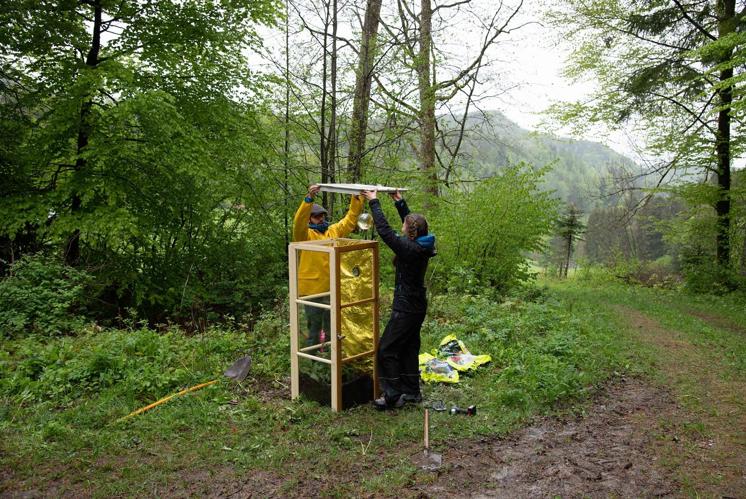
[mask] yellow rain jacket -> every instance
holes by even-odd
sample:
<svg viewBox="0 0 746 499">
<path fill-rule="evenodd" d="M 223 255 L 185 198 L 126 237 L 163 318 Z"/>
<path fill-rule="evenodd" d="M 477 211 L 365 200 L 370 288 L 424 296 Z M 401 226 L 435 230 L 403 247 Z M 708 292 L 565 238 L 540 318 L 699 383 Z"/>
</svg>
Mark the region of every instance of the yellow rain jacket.
<svg viewBox="0 0 746 499">
<path fill-rule="evenodd" d="M 294 216 L 293 229 L 293 241 L 298 242 L 302 241 L 332 239 L 345 237 L 351 233 L 357 223 L 357 219 L 363 208 L 362 196 L 352 196 L 349 209 L 344 218 L 338 222 L 330 226 L 324 234 L 308 227 L 310 214 L 313 202 L 303 201 Z M 327 254 L 318 252 L 301 251 L 298 273 L 298 290 L 299 296 L 310 295 L 329 291 L 329 260 Z"/>
</svg>

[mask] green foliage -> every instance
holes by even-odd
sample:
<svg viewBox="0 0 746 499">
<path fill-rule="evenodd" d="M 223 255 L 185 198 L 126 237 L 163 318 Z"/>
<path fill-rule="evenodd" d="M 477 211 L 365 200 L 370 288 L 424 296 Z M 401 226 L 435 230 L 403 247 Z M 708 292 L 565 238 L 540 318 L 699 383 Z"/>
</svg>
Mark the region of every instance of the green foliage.
<svg viewBox="0 0 746 499">
<path fill-rule="evenodd" d="M 44 335 L 53 335 L 70 333 L 83 326 L 85 321 L 84 317 L 89 300 L 92 277 L 84 271 L 65 266 L 58 259 L 39 255 L 25 257 L 13 264 L 10 269 L 11 274 L 0 281 L 0 337 L 7 335 L 14 336 L 29 333 L 36 333 Z"/>
<path fill-rule="evenodd" d="M 581 128 L 600 125 L 613 129 L 628 127 L 644 138 L 646 157 L 655 158 L 649 171 L 662 181 L 671 181 L 700 183 L 711 191 L 709 198 L 698 203 L 708 203 L 718 211 L 719 217 L 710 218 L 712 228 L 706 232 L 716 246 L 716 264 L 722 267 L 716 274 L 724 278 L 732 271 L 733 226 L 730 213 L 732 160 L 742 155 L 745 136 L 740 115 L 744 108 L 739 98 L 743 94 L 743 36 L 738 33 L 741 20 L 738 13 L 727 8 L 728 2 L 672 3 L 668 1 L 630 2 L 619 0 L 565 0 L 560 8 L 554 9 L 553 20 L 576 44 L 568 74 L 578 80 L 585 79 L 597 82 L 597 89 L 591 98 L 555 108 L 555 116 L 565 123 L 571 122 Z M 714 178 L 715 183 L 702 182 L 703 177 Z"/>
<path fill-rule="evenodd" d="M 128 330 L 86 330 L 78 337 L 51 338 L 27 337 L 4 342 L 0 348 L 0 434 L 4 443 L 3 465 L 12 466 L 18 478 L 49 482 L 48 466 L 56 472 L 87 466 L 86 480 L 103 493 L 152 491 L 156 483 L 176 483 L 184 469 L 206 471 L 231 467 L 239 474 L 258 472 L 328 476 L 334 465 L 365 462 L 399 479 L 412 473 L 398 469 L 402 462 L 410 463 L 411 447 L 421 441 L 422 411 L 409 408 L 385 419 L 370 407 L 359 407 L 336 415 L 310 401 L 289 401 L 287 311 L 282 307 L 265 311 L 248 332 L 210 330 L 207 334 L 190 336 L 176 329 L 161 333 L 139 327 Z M 460 405 L 478 404 L 479 415 L 468 420 L 432 413 L 432 444 L 435 449 L 461 438 L 502 435 L 534 416 L 585 398 L 595 385 L 618 373 L 635 369 L 636 353 L 607 310 L 592 300 L 568 297 L 567 292 L 526 286 L 502 304 L 484 295 L 447 294 L 434 297 L 423 331 L 423 351 L 436 347 L 444 335 L 454 333 L 475 353 L 491 354 L 494 362 L 463 378 L 458 386 L 425 385 L 425 400 L 439 399 Z M 175 399 L 122 424 L 113 421 L 131 411 L 182 388 L 220 377 L 224 368 L 249 349 L 254 360 L 251 377 L 240 386 L 226 382 Z M 357 482 L 334 485 L 341 495 L 356 495 L 378 484 Z M 382 464 L 380 454 L 393 457 Z"/>
<path fill-rule="evenodd" d="M 5 396 L 20 401 L 48 401 L 62 406 L 73 400 L 110 390 L 114 396 L 130 400 L 144 401 L 161 397 L 186 385 L 207 381 L 218 376 L 216 367 L 224 364 L 236 351 L 239 344 L 236 334 L 214 332 L 203 338 L 189 338 L 178 332 L 162 334 L 146 329 L 113 331 L 89 330 L 75 338 L 67 338 L 44 344 L 34 337 L 15 344 L 13 354 L 16 360 L 12 365 L 6 365 L 0 392 Z"/>
<path fill-rule="evenodd" d="M 265 167 L 273 161 L 276 129 L 265 106 L 268 80 L 249 71 L 245 54 L 262 46 L 255 30 L 258 23 L 272 24 L 278 15 L 278 4 L 271 0 L 246 3 L 161 1 L 143 8 L 138 2 L 11 2 L 0 11 L 0 19 L 10 30 L 0 43 L 6 56 L 2 61 L 0 113 L 3 132 L 12 132 L 13 140 L 4 141 L 1 156 L 0 238 L 15 241 L 20 230 L 31 227 L 35 239 L 68 252 L 79 233 L 81 264 L 93 270 L 102 291 L 96 303 L 100 316 L 114 316 L 130 306 L 154 322 L 172 318 L 196 321 L 231 311 L 237 315 L 255 312 L 261 296 L 272 294 L 282 275 L 282 239 L 272 225 L 283 218 L 280 210 L 267 211 L 275 178 Z M 89 20 L 96 15 L 95 5 L 101 5 L 101 25 Z M 101 35 L 101 46 L 91 42 Z"/>
<path fill-rule="evenodd" d="M 612 264 L 600 265 L 588 263 L 581 266 L 575 277 L 586 284 L 600 286 L 615 283 L 623 283 L 643 286 L 660 289 L 679 289 L 682 284 L 682 276 L 674 267 L 671 257 L 663 257 L 654 261 L 650 261 L 618 258 Z"/>
<path fill-rule="evenodd" d="M 610 329 L 593 329 L 560 304 L 552 293 L 528 287 L 521 294 L 534 297 L 536 301 L 524 302 L 519 298 L 499 304 L 483 296 L 440 296 L 432 302 L 430 315 L 434 318 L 426 322 L 423 349 L 434 348 L 445 334 L 455 334 L 475 354 L 489 353 L 493 360 L 494 380 L 488 389 L 493 403 L 503 406 L 501 410 L 528 410 L 552 404 L 558 400 L 581 395 L 593 379 L 614 366 L 625 362 Z"/>
<path fill-rule="evenodd" d="M 432 262 L 433 280 L 449 287 L 453 291 L 474 291 L 480 286 L 502 291 L 527 280 L 531 276 L 525 256 L 527 252 L 538 251 L 542 248 L 542 237 L 551 230 L 557 204 L 548 193 L 541 191 L 540 186 L 543 171 L 535 171 L 524 163 L 505 169 L 499 174 L 478 184 L 473 191 L 451 193 L 431 218 L 431 226 L 438 236 L 438 256 Z"/>
</svg>

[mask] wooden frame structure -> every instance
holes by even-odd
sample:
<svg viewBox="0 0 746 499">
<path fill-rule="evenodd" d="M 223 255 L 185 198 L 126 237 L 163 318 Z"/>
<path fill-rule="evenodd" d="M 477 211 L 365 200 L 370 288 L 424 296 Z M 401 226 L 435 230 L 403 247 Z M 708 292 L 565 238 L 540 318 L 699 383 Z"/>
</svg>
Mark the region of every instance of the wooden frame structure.
<svg viewBox="0 0 746 499">
<path fill-rule="evenodd" d="M 303 358 L 330 365 L 331 371 L 331 408 L 335 413 L 343 409 L 342 386 L 342 365 L 371 355 L 373 368 L 372 376 L 373 386 L 373 399 L 379 394 L 376 355 L 379 339 L 379 250 L 377 241 L 340 238 L 336 239 L 297 242 L 289 244 L 289 297 L 291 346 L 291 397 L 295 400 L 300 394 L 300 376 L 299 359 Z M 372 250 L 372 296 L 341 304 L 341 258 L 344 253 L 362 250 Z M 343 342 L 345 338 L 341 331 L 341 322 L 342 310 L 347 307 L 372 304 L 372 347 L 363 352 L 343 358 Z M 320 252 L 328 254 L 329 260 L 329 291 L 312 295 L 298 296 L 298 264 L 301 251 Z M 303 305 L 330 310 L 330 331 L 329 338 L 317 344 L 300 348 L 299 337 L 300 329 L 298 307 Z M 315 352 L 328 346 L 332 349 L 330 359 L 314 355 Z M 329 297 L 329 304 L 310 300 Z"/>
</svg>

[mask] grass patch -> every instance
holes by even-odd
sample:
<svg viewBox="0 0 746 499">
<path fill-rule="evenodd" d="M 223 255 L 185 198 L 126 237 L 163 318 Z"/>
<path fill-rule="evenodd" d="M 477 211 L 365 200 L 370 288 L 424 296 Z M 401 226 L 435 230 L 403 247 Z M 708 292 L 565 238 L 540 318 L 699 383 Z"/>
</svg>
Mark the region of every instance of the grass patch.
<svg viewBox="0 0 746 499">
<path fill-rule="evenodd" d="M 609 285 L 588 287 L 581 283 L 551 283 L 551 287 L 565 302 L 602 310 L 614 310 L 620 333 L 629 338 L 633 348 L 641 353 L 642 367 L 662 385 L 670 389 L 682 409 L 661 417 L 660 428 L 664 437 L 657 450 L 660 461 L 678 480 L 682 492 L 694 496 L 731 496 L 743 489 L 743 478 L 739 472 L 741 458 L 746 450 L 746 440 L 741 429 L 746 407 L 746 386 L 743 381 L 746 370 L 746 344 L 741 324 L 746 324 L 746 302 L 743 295 L 713 296 L 694 296 L 667 290 Z"/>
<path fill-rule="evenodd" d="M 417 407 L 382 415 L 366 406 L 335 414 L 311 401 L 289 401 L 288 335 L 284 309 L 268 313 L 251 332 L 215 330 L 201 336 L 188 336 L 178 331 L 159 333 L 148 330 L 86 330 L 76 337 L 31 337 L 4 341 L 0 358 L 2 468 L 13 471 L 5 486 L 7 491 L 39 490 L 104 495 L 168 493 L 166 486 L 199 491 L 206 481 L 226 483 L 261 472 L 270 492 L 302 488 L 313 482 L 315 490 L 334 495 L 387 492 L 392 483 L 401 486 L 428 479 L 412 465 L 411 456 L 421 449 L 422 413 Z M 481 296 L 443 296 L 434 298 L 423 331 L 423 351 L 433 349 L 446 334 L 456 334 L 473 353 L 492 355 L 493 362 L 455 386 L 429 385 L 423 389 L 426 400 L 438 399 L 461 406 L 478 405 L 478 415 L 472 418 L 433 414 L 430 439 L 435 449 L 462 439 L 503 434 L 535 415 L 551 411 L 560 403 L 581 401 L 608 377 L 635 369 L 641 363 L 606 313 L 556 291 L 536 290 L 529 297 L 498 303 Z M 223 369 L 247 350 L 254 352 L 252 378 L 240 387 L 225 380 L 200 391 L 185 395 L 123 423 L 114 422 L 130 411 L 187 386 L 218 378 Z"/>
<path fill-rule="evenodd" d="M 579 309 L 594 308 L 598 310 L 613 305 L 620 305 L 637 310 L 657 320 L 665 328 L 683 333 L 685 339 L 694 345 L 704 347 L 703 351 L 722 367 L 725 376 L 734 377 L 742 377 L 746 372 L 746 328 L 742 334 L 734 327 L 746 327 L 746 298 L 741 293 L 724 296 L 706 295 L 692 295 L 670 290 L 649 288 L 638 286 L 633 287 L 611 284 L 590 287 L 578 282 L 560 283 L 554 282 L 551 286 L 566 302 L 576 304 Z"/>
</svg>

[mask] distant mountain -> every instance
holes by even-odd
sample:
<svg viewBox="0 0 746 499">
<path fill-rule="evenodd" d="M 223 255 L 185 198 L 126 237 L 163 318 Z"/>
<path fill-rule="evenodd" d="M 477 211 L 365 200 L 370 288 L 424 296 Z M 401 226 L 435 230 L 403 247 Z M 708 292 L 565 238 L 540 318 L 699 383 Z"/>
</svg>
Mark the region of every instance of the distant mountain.
<svg viewBox="0 0 746 499">
<path fill-rule="evenodd" d="M 595 205 L 606 204 L 611 201 L 601 199 L 610 169 L 627 168 L 638 169 L 632 160 L 599 143 L 558 137 L 525 130 L 499 112 L 489 112 L 486 120 L 481 116 L 471 116 L 467 123 L 468 131 L 461 149 L 470 167 L 470 174 L 477 177 L 485 177 L 493 175 L 506 165 L 523 161 L 539 167 L 551 164 L 552 169 L 545 177 L 546 188 L 555 191 L 561 199 L 574 203 L 586 213 Z"/>
</svg>

